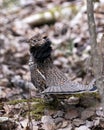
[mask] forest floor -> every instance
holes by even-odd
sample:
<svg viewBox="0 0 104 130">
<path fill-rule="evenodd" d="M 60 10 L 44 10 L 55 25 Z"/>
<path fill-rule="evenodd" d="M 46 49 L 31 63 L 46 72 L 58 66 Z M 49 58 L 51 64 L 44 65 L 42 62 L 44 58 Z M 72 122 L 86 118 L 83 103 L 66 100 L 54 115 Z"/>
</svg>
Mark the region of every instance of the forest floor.
<svg viewBox="0 0 104 130">
<path fill-rule="evenodd" d="M 82 0 L 42 0 L 5 0 L 0 2 L 0 66 L 0 130 L 104 130 L 104 116 L 102 110 L 99 105 L 99 95 L 97 94 L 76 95 L 76 96 L 71 95 L 67 103 L 60 101 L 60 103 L 55 102 L 52 104 L 45 103 L 43 99 L 37 97 L 37 93 L 35 87 L 30 83 L 31 81 L 30 73 L 28 64 L 29 60 L 29 45 L 26 41 L 38 32 L 42 33 L 44 32 L 48 34 L 48 36 L 52 42 L 53 52 L 54 64 L 66 74 L 71 80 L 85 84 L 88 84 L 93 78 L 93 68 L 88 64 L 88 60 L 86 60 L 90 58 L 91 49 L 91 45 L 89 39 L 89 33 L 88 29 L 87 16 L 86 3 Z M 94 11 L 96 26 L 97 36 L 97 40 L 99 43 L 104 32 L 104 4 L 103 0 L 94 3 Z"/>
</svg>

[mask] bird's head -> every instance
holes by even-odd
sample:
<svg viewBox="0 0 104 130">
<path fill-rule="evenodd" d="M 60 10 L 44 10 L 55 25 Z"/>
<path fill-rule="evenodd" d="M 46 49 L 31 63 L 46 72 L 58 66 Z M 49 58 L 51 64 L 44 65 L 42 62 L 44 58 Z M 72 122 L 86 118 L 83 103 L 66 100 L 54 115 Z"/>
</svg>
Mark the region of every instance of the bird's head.
<svg viewBox="0 0 104 130">
<path fill-rule="evenodd" d="M 39 60 L 37 61 L 42 60 L 43 61 L 44 60 L 50 56 L 51 56 L 51 52 L 52 50 L 51 46 L 51 42 L 47 36 L 48 35 L 37 33 L 39 34 L 37 34 L 31 38 L 29 40 L 30 49 L 30 53 L 32 53 L 35 59 Z"/>
<path fill-rule="evenodd" d="M 49 45 L 51 42 L 48 42 L 50 41 L 45 33 L 41 34 L 39 33 L 35 35 L 28 40 L 30 47 L 31 48 L 33 47 L 37 48 L 47 43 L 47 41 Z"/>
</svg>

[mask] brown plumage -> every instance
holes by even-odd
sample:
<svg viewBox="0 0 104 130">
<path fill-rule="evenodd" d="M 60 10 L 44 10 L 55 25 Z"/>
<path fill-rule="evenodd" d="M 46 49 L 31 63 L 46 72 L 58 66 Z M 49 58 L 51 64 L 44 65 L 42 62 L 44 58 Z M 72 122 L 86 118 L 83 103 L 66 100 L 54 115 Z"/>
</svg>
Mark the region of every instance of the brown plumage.
<svg viewBox="0 0 104 130">
<path fill-rule="evenodd" d="M 89 92 L 93 92 L 97 90 L 96 87 L 95 85 L 94 87 L 95 81 L 94 79 L 89 85 L 85 85 L 78 83 L 76 83 L 70 80 L 65 76 L 63 72 L 58 69 L 53 63 L 52 57 L 51 54 L 52 50 L 51 46 L 51 42 L 47 37 L 47 36 L 41 34 L 37 34 L 29 40 L 30 46 L 30 60 L 29 64 L 30 64 L 31 77 L 33 84 L 37 87 L 39 91 L 45 94 L 69 94 L 78 93 Z"/>
</svg>

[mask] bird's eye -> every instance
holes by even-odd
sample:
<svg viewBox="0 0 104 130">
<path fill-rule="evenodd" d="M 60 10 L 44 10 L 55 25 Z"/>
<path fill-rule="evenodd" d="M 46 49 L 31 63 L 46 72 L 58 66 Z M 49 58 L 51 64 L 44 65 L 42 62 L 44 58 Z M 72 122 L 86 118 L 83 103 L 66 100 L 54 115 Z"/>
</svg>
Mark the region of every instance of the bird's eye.
<svg viewBox="0 0 104 130">
<path fill-rule="evenodd" d="M 48 36 L 44 36 L 43 39 L 46 39 L 47 37 Z"/>
</svg>

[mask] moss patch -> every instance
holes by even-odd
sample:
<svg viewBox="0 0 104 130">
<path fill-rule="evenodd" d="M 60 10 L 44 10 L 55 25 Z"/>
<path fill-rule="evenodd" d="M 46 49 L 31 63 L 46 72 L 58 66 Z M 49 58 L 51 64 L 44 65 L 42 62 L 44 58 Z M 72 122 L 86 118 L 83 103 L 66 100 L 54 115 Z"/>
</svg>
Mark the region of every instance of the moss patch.
<svg viewBox="0 0 104 130">
<path fill-rule="evenodd" d="M 43 99 L 39 98 L 33 98 L 31 99 L 24 99 L 12 100 L 7 103 L 10 105 L 15 105 L 19 103 L 30 102 L 43 102 Z"/>
<path fill-rule="evenodd" d="M 14 109 L 15 109 L 15 105 L 22 104 L 18 106 L 20 106 L 20 109 L 24 110 L 23 113 L 20 114 L 24 117 L 27 116 L 27 115 L 29 112 L 33 119 L 34 118 L 36 120 L 40 120 L 43 115 L 44 115 L 44 111 L 45 109 L 52 110 L 56 110 L 58 107 L 58 102 L 59 101 L 55 100 L 51 102 L 47 102 L 44 100 L 40 98 L 31 98 L 33 99 L 28 99 L 14 100 L 7 102 L 7 104 L 12 105 L 14 105 Z"/>
</svg>

